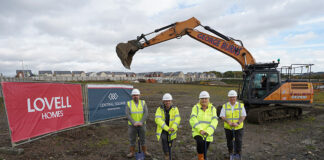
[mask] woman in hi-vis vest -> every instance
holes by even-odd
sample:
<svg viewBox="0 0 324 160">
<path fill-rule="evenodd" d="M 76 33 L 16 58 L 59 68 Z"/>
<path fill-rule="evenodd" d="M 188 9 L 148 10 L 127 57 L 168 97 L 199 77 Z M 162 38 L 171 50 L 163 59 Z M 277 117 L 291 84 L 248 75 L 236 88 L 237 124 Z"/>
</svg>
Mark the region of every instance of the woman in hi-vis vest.
<svg viewBox="0 0 324 160">
<path fill-rule="evenodd" d="M 215 107 L 209 102 L 209 97 L 210 99 L 209 93 L 206 91 L 202 91 L 199 96 L 199 103 L 193 106 L 189 122 L 192 128 L 192 135 L 196 141 L 197 146 L 198 160 L 204 160 L 204 153 L 207 153 L 208 148 L 211 141 L 212 143 L 213 140 L 213 134 L 216 128 L 218 123 L 217 116 L 217 111 Z M 206 146 L 207 146 L 205 149 L 205 143 L 207 143 Z"/>
</svg>

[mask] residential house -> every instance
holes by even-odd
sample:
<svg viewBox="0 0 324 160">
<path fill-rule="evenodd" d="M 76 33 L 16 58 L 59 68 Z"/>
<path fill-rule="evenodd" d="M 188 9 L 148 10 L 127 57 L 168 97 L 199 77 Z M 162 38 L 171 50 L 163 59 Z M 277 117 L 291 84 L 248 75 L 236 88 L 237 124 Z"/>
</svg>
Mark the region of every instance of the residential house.
<svg viewBox="0 0 324 160">
<path fill-rule="evenodd" d="M 72 75 L 71 71 L 54 71 L 54 76 L 59 77 L 72 77 Z"/>
<path fill-rule="evenodd" d="M 49 70 L 42 70 L 44 71 L 39 71 L 39 76 L 42 77 L 52 77 L 53 76 L 53 72 Z"/>
<path fill-rule="evenodd" d="M 97 73 L 93 72 L 89 72 L 85 74 L 87 75 L 85 76 L 90 77 L 97 77 Z"/>
<path fill-rule="evenodd" d="M 124 72 L 113 72 L 112 75 L 113 73 L 113 77 L 122 78 L 126 77 L 126 73 Z"/>
<path fill-rule="evenodd" d="M 72 76 L 77 77 L 86 77 L 86 73 L 83 71 L 72 71 Z"/>
<path fill-rule="evenodd" d="M 129 77 L 136 77 L 136 74 L 133 72 L 126 72 L 126 76 Z"/>
<path fill-rule="evenodd" d="M 169 76 L 170 78 L 173 72 L 168 72 L 163 74 L 165 78 L 166 77 L 169 78 Z"/>
<path fill-rule="evenodd" d="M 173 72 L 171 75 L 171 77 L 176 78 L 183 78 L 184 80 L 185 76 L 184 73 L 181 71 L 176 71 L 178 72 Z"/>
<path fill-rule="evenodd" d="M 16 70 L 16 77 L 22 78 L 25 77 L 29 77 L 34 76 L 31 71 L 32 70 Z"/>
</svg>

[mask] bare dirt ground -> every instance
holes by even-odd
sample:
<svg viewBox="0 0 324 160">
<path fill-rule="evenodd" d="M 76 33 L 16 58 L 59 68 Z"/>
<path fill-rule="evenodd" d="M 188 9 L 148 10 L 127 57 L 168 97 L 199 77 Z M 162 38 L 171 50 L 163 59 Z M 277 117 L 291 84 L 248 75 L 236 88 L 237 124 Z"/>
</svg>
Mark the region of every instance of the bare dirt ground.
<svg viewBox="0 0 324 160">
<path fill-rule="evenodd" d="M 324 159 L 324 124 L 324 109 L 323 105 L 313 105 L 305 107 L 303 117 L 299 120 L 292 120 L 278 121 L 268 124 L 260 125 L 245 123 L 245 134 L 243 140 L 243 159 L 291 159 L 299 160 L 310 159 Z M 125 160 L 129 145 L 127 133 L 127 121 L 123 119 L 111 121 L 67 131 L 49 136 L 36 141 L 18 146 L 17 148 L 24 148 L 24 153 L 20 155 L 11 155 L 0 153 L 0 159 L 8 160 L 15 159 L 66 159 Z M 177 140 L 173 143 L 173 158 L 177 160 L 187 160 L 196 159 L 196 151 L 195 142 L 191 135 L 191 128 L 189 124 L 189 119 L 192 107 L 197 102 L 200 91 L 207 90 L 211 95 L 211 102 L 216 106 L 223 104 L 227 100 L 226 93 L 235 87 L 208 86 L 196 85 L 174 84 L 134 84 L 134 87 L 139 88 L 142 93 L 142 99 L 146 100 L 149 108 L 149 115 L 147 123 L 147 143 L 148 149 L 153 155 L 152 160 L 158 160 L 162 159 L 162 150 L 160 142 L 157 142 L 155 135 L 156 126 L 154 122 L 154 116 L 157 106 L 161 104 L 162 95 L 167 92 L 172 93 L 174 100 L 174 105 L 179 107 L 181 118 L 182 118 Z M 209 160 L 220 159 L 224 159 L 224 155 L 227 154 L 226 141 L 222 122 L 220 120 L 214 136 L 214 141 L 210 146 L 208 153 Z M 0 117 L 0 147 L 10 147 L 10 139 L 4 110 L 1 106 Z M 316 103 L 323 103 L 317 98 Z"/>
</svg>

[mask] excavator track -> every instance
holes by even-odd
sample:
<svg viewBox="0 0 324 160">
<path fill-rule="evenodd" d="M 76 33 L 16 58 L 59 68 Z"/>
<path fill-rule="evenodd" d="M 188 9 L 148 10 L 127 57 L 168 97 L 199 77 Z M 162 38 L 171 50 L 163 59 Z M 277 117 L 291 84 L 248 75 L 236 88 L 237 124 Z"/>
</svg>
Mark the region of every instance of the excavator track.
<svg viewBox="0 0 324 160">
<path fill-rule="evenodd" d="M 298 119 L 301 117 L 302 113 L 302 108 L 293 106 L 264 106 L 257 108 L 253 108 L 249 109 L 247 119 L 248 122 L 251 123 L 262 124 L 271 122 L 276 120 L 289 119 Z"/>
</svg>

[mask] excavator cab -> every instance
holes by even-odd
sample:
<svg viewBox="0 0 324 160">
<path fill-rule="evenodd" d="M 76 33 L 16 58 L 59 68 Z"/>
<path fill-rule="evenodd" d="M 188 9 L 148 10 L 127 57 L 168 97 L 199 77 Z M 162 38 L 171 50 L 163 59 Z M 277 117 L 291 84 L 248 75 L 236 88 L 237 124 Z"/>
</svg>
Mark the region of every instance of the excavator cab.
<svg viewBox="0 0 324 160">
<path fill-rule="evenodd" d="M 276 68 L 277 67 L 279 63 L 269 63 L 265 64 L 257 64 L 249 66 L 244 70 L 243 84 L 239 98 L 241 100 L 246 104 L 266 104 L 270 102 L 264 101 L 264 98 L 268 96 L 270 94 L 275 90 L 280 87 L 281 84 L 280 79 L 280 75 Z"/>
<path fill-rule="evenodd" d="M 275 90 L 280 87 L 281 83 L 280 79 L 280 75 L 276 68 L 278 65 L 278 63 L 271 63 L 269 64 L 258 64 L 251 66 L 249 66 L 247 70 L 244 73 L 243 85 L 241 91 L 242 91 L 239 97 L 246 104 L 254 104 L 252 105 L 261 104 L 267 104 L 271 102 L 265 101 L 264 100 L 265 98 Z"/>
</svg>

